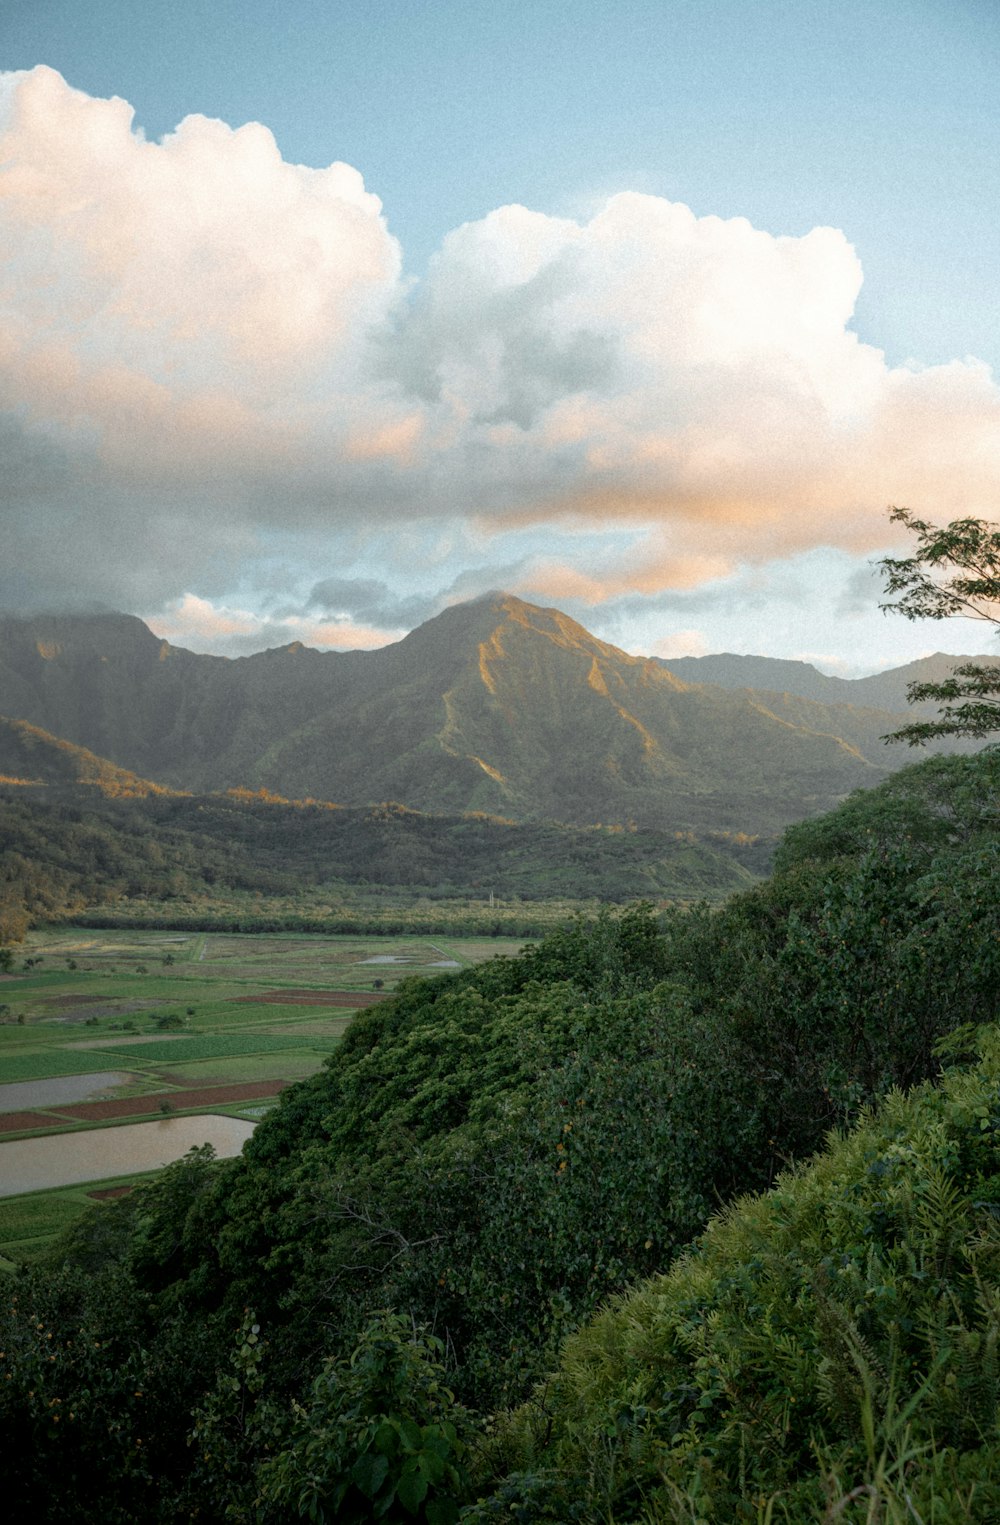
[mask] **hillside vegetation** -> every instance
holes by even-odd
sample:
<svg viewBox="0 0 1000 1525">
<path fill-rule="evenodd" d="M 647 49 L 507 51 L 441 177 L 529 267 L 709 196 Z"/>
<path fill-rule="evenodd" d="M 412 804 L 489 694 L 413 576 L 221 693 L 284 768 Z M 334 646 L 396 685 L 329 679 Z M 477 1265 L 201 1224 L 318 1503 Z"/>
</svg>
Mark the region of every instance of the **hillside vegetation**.
<svg viewBox="0 0 1000 1525">
<path fill-rule="evenodd" d="M 96 758 L 39 733 L 30 734 L 30 757 L 38 784 L 0 784 L 0 941 L 17 941 L 30 923 L 104 909 L 105 922 L 117 908 L 131 916 L 137 901 L 158 924 L 210 925 L 244 923 L 246 931 L 275 921 L 289 928 L 329 926 L 336 913 L 315 911 L 309 901 L 324 892 L 337 903 L 350 887 L 432 900 L 447 918 L 450 903 L 474 900 L 487 907 L 491 891 L 506 903 L 558 899 L 716 898 L 754 882 L 772 846 L 719 833 L 699 841 L 693 834 L 512 822 L 490 817 L 428 815 L 395 804 L 341 810 L 317 801 L 291 802 L 259 790 L 193 797 L 151 788 Z M 248 896 L 287 897 L 289 907 L 239 905 L 237 899 Z M 66 783 L 64 769 L 80 764 L 83 781 Z"/>
<path fill-rule="evenodd" d="M 1000 755 L 928 761 L 786 834 L 772 879 L 713 910 L 608 913 L 553 934 L 523 954 L 431 980 L 406 981 L 392 1000 L 359 1015 L 321 1073 L 288 1090 L 236 1162 L 193 1155 L 144 1188 L 81 1219 L 48 1266 L 21 1273 L 2 1309 L 4 1485 L 16 1515 L 58 1520 L 536 1520 L 598 1522 L 912 1519 L 987 1520 L 996 1504 L 998 1157 L 996 1024 L 1000 984 Z M 952 1071 L 936 1084 L 945 1039 Z M 733 1205 L 689 1248 L 724 1203 Z"/>
</svg>

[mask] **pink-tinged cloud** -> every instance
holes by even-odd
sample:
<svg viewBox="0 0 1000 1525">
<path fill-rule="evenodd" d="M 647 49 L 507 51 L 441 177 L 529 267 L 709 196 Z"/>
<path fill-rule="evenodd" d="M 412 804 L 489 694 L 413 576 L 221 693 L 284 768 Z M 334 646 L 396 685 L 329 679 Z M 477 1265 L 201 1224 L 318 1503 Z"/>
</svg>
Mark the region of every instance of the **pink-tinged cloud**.
<svg viewBox="0 0 1000 1525">
<path fill-rule="evenodd" d="M 237 654 L 267 646 L 276 647 L 298 641 L 310 647 L 334 650 L 374 649 L 400 639 L 405 632 L 400 629 L 386 630 L 345 620 L 321 620 L 287 614 L 271 618 L 246 610 L 236 609 L 188 594 L 166 611 L 149 617 L 148 622 L 155 634 L 179 646 L 189 649 Z"/>
<path fill-rule="evenodd" d="M 691 656 L 702 656 L 708 653 L 709 647 L 704 634 L 696 629 L 685 629 L 675 631 L 655 642 L 650 653 L 667 659 Z"/>
<path fill-rule="evenodd" d="M 43 67 L 6 78 L 3 135 L 2 217 L 15 254 L 13 281 L 25 315 L 36 328 L 70 331 L 98 355 L 125 350 L 162 379 L 176 378 L 180 385 L 202 372 L 267 401 L 314 372 L 324 355 L 339 351 L 365 321 L 381 312 L 399 277 L 399 249 L 386 230 L 378 198 L 365 191 L 359 172 L 338 162 L 321 171 L 284 163 L 268 129 L 252 123 L 235 131 L 220 121 L 190 116 L 161 143 L 149 143 L 132 128 L 132 109 L 124 100 L 96 100 L 70 88 L 55 71 Z"/>
<path fill-rule="evenodd" d="M 350 620 L 318 622 L 296 617 L 288 621 L 288 629 L 298 632 L 291 638 L 301 640 L 304 644 L 321 648 L 338 650 L 375 649 L 399 640 L 407 633 L 402 629 L 386 630 L 367 625 L 359 625 Z"/>
<path fill-rule="evenodd" d="M 172 642 L 183 645 L 187 641 L 216 643 L 235 636 L 257 635 L 263 623 L 260 617 L 248 611 L 216 606 L 206 600 L 187 593 L 173 608 L 155 617 L 155 634 Z"/>
<path fill-rule="evenodd" d="M 508 205 L 447 234 L 422 283 L 409 287 L 379 201 L 348 164 L 312 169 L 284 162 L 268 129 L 190 117 L 160 142 L 146 142 L 124 101 L 92 99 L 44 68 L 0 77 L 0 398 L 27 466 L 4 482 L 9 556 L 53 596 L 71 589 L 107 598 L 113 564 L 122 603 L 176 600 L 195 586 L 199 545 L 218 571 L 226 557 L 262 555 L 276 537 L 299 538 L 311 559 L 334 533 L 361 538 L 463 522 L 505 562 L 526 567 L 518 536 L 547 525 L 552 552 L 521 572 L 526 590 L 584 600 L 694 586 L 740 566 L 829 544 L 861 555 L 886 543 L 885 504 L 900 501 L 929 517 L 1000 516 L 1000 390 L 987 367 L 972 359 L 926 369 L 892 368 L 849 328 L 862 277 L 860 259 L 841 231 L 820 227 L 799 238 L 774 236 L 739 218 L 696 217 L 687 207 L 630 191 L 614 196 L 586 223 Z M 580 529 L 628 530 L 632 547 L 596 564 Z M 175 552 L 164 552 L 163 516 L 169 516 Z M 37 484 L 60 481 L 48 498 Z"/>
</svg>

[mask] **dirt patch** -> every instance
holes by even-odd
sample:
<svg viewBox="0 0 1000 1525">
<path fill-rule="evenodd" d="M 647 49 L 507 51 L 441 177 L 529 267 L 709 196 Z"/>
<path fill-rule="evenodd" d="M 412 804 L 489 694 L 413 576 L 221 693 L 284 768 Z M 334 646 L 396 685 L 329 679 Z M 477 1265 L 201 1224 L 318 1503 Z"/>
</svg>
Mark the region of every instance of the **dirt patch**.
<svg viewBox="0 0 1000 1525">
<path fill-rule="evenodd" d="M 122 1185 L 117 1187 L 93 1190 L 87 1193 L 88 1198 L 100 1201 L 121 1198 L 131 1193 L 134 1188 L 130 1185 Z"/>
<path fill-rule="evenodd" d="M 375 992 L 321 991 L 294 988 L 272 991 L 254 996 L 241 996 L 230 999 L 247 1004 L 274 1004 L 357 1009 L 373 1005 L 387 998 L 389 992 Z"/>
<path fill-rule="evenodd" d="M 48 1112 L 19 1111 L 7 1113 L 0 1115 L 0 1133 L 26 1131 L 53 1125 L 54 1116 L 59 1116 Z"/>
<path fill-rule="evenodd" d="M 143 1044 L 160 1043 L 174 1039 L 180 1039 L 191 1034 L 179 1033 L 156 1033 L 152 1035 L 134 1035 L 112 1038 L 96 1039 L 66 1043 L 64 1047 L 75 1050 L 98 1050 L 124 1046 L 129 1048 Z"/>
<path fill-rule="evenodd" d="M 192 1089 L 192 1076 L 163 1069 L 158 1069 L 150 1074 L 162 1086 L 186 1090 Z M 200 1089 L 215 1087 L 233 1083 L 230 1076 L 223 1074 L 203 1074 L 196 1076 Z M 157 1100 L 161 1101 L 166 1097 L 172 1099 L 174 1092 L 161 1090 L 157 1094 Z"/>
<path fill-rule="evenodd" d="M 109 1101 L 85 1103 L 54 1109 L 55 1115 L 80 1122 L 100 1122 L 126 1117 L 159 1113 L 166 1104 L 172 1112 L 184 1111 L 203 1107 L 225 1105 L 275 1096 L 290 1083 L 281 1079 L 160 1092 L 143 1096 Z"/>
<path fill-rule="evenodd" d="M 106 996 L 77 994 L 43 998 L 43 1005 L 59 1012 L 59 1020 L 70 1022 L 81 1022 L 90 1018 L 114 1018 L 128 1016 L 162 1006 L 163 1002 L 149 1001 L 117 1002 L 108 1003 Z"/>
<path fill-rule="evenodd" d="M 104 996 L 93 994 L 89 995 L 80 993 L 64 993 L 58 995 L 43 997 L 40 1002 L 46 1006 L 61 1008 L 72 1007 L 76 1005 L 90 1005 L 107 1000 Z"/>
</svg>

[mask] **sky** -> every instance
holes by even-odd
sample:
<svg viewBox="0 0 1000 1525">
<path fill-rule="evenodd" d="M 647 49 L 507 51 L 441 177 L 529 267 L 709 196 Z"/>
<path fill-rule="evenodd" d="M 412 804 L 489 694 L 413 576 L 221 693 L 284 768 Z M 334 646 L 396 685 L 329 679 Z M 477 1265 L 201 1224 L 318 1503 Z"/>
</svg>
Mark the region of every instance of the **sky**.
<svg viewBox="0 0 1000 1525">
<path fill-rule="evenodd" d="M 179 645 L 236 656 L 294 640 L 335 649 L 381 646 L 452 604 L 498 588 L 566 611 L 602 638 L 636 653 L 676 656 L 724 650 L 800 658 L 850 677 L 933 651 L 996 653 L 996 629 L 973 621 L 915 624 L 881 611 L 880 556 L 907 554 L 910 537 L 887 519 L 891 503 L 938 523 L 971 516 L 1000 521 L 1000 9 L 995 0 L 594 0 L 299 0 L 280 8 L 268 0 L 3 0 L 0 28 L 0 609 L 125 609 Z"/>
</svg>

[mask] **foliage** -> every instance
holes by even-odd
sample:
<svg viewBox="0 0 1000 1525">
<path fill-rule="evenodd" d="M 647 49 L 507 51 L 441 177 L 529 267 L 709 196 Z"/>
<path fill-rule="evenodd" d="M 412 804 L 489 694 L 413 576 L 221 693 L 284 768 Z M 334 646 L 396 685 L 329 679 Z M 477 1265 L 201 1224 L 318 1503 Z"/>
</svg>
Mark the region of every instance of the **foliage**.
<svg viewBox="0 0 1000 1525">
<path fill-rule="evenodd" d="M 981 1063 L 904 1098 L 898 1093 L 804 1169 L 786 1174 L 769 1194 L 743 1201 L 716 1219 L 698 1245 L 667 1274 L 628 1294 L 567 1342 L 557 1374 L 534 1399 L 506 1420 L 495 1453 L 517 1455 L 523 1471 L 557 1477 L 585 1520 L 690 1519 L 727 1522 L 773 1520 L 889 1518 L 952 1521 L 993 1519 L 1000 1510 L 1000 1449 L 995 1440 L 999 1397 L 1000 1174 L 998 1168 L 1000 1044 L 992 1028 L 980 1031 Z M 482 1505 L 465 1518 L 485 1522 L 492 1512 Z"/>
<path fill-rule="evenodd" d="M 406 1319 L 387 1310 L 371 1320 L 349 1358 L 328 1361 L 312 1385 L 307 1406 L 298 1405 L 285 1448 L 262 1469 L 263 1518 L 277 1522 L 303 1518 L 319 1525 L 363 1525 L 375 1519 L 389 1524 L 413 1520 L 432 1525 L 454 1525 L 465 1486 L 462 1463 L 466 1446 L 455 1427 L 468 1421 L 444 1382 L 441 1341 L 423 1331 L 413 1330 Z"/>
<path fill-rule="evenodd" d="M 954 521 L 942 528 L 917 518 L 904 508 L 891 508 L 890 520 L 902 523 L 916 535 L 917 547 L 911 558 L 883 558 L 881 565 L 886 575 L 886 592 L 901 596 L 881 607 L 897 610 L 909 619 L 968 617 L 1000 626 L 1000 526 L 972 518 Z M 914 723 L 894 732 L 888 740 L 905 740 L 913 746 L 939 736 L 985 737 L 1000 728 L 1000 665 L 973 663 L 956 667 L 952 676 L 943 682 L 910 684 L 908 691 L 909 701 L 942 700 L 942 719 Z"/>
<path fill-rule="evenodd" d="M 214 1384 L 193 1410 L 191 1430 L 187 1438 L 192 1454 L 191 1467 L 181 1486 L 183 1512 L 195 1517 L 210 1512 L 213 1519 L 241 1524 L 259 1517 L 257 1471 L 281 1447 L 287 1427 L 286 1416 L 267 1391 L 266 1374 L 267 1345 L 252 1310 L 246 1311 L 227 1363 L 219 1368 Z"/>
<path fill-rule="evenodd" d="M 102 1521 L 110 1525 L 129 1525 L 137 1519 L 167 1522 L 176 1519 L 177 1485 L 189 1468 L 187 1449 L 177 1421 L 198 1401 L 197 1374 L 216 1357 L 207 1353 L 207 1329 L 186 1326 L 136 1294 L 134 1283 L 122 1265 L 111 1261 L 91 1270 L 68 1265 L 25 1270 L 5 1287 L 0 1309 L 0 1416 L 4 1437 L 0 1476 L 8 1517 L 59 1522 Z"/>
<path fill-rule="evenodd" d="M 280 919 L 288 926 L 308 925 L 308 904 L 301 897 L 325 888 L 325 930 L 340 916 L 347 931 L 356 928 L 359 896 L 378 897 L 382 922 L 395 911 L 411 923 L 417 898 L 427 931 L 440 930 L 443 923 L 473 916 L 487 930 L 514 917 L 533 931 L 541 919 L 532 902 L 564 896 L 624 901 L 648 894 L 682 896 L 723 893 L 750 884 L 764 862 L 759 847 L 718 834 L 691 841 L 666 831 L 635 832 L 544 823 L 515 823 L 490 816 L 428 816 L 395 804 L 345 811 L 317 802 L 298 803 L 243 793 L 194 797 L 166 793 L 109 797 L 92 788 L 0 788 L 0 941 L 19 941 L 32 920 L 56 919 L 90 909 L 92 924 L 113 924 L 113 908 L 125 901 L 143 905 L 150 924 L 167 925 L 175 919 L 254 930 L 264 929 L 260 894 L 289 897 Z M 489 910 L 491 890 L 505 901 L 503 910 Z"/>
<path fill-rule="evenodd" d="M 855 792 L 835 811 L 788 828 L 774 856 L 774 871 L 779 880 L 807 861 L 831 866 L 838 858 L 851 860 L 869 849 L 882 849 L 903 842 L 930 861 L 938 853 L 949 854 L 995 840 L 1000 824 L 1000 755 L 991 750 L 969 758 L 930 759 L 900 771 L 874 789 Z"/>
</svg>

